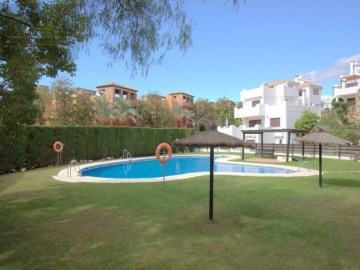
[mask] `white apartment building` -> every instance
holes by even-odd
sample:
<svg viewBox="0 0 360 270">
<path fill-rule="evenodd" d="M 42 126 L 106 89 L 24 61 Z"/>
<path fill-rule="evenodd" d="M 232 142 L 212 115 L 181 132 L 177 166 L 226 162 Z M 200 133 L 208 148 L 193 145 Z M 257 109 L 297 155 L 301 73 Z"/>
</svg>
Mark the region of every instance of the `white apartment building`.
<svg viewBox="0 0 360 270">
<path fill-rule="evenodd" d="M 344 102 L 356 102 L 357 96 L 357 94 L 360 88 L 360 64 L 354 61 L 350 61 L 350 70 L 349 75 L 344 76 L 344 75 L 340 76 L 340 85 L 336 85 L 333 87 L 334 93 L 335 98 L 342 98 Z"/>
<path fill-rule="evenodd" d="M 241 118 L 243 123 L 236 131 L 234 127 L 226 128 L 218 128 L 220 132 L 226 133 L 237 137 L 243 139 L 241 130 L 272 129 L 291 129 L 295 128 L 295 123 L 297 119 L 301 117 L 302 113 L 306 110 L 312 111 L 320 116 L 321 110 L 321 96 L 322 86 L 314 84 L 309 81 L 304 81 L 298 76 L 293 80 L 282 80 L 269 83 L 264 83 L 257 88 L 249 90 L 244 90 L 240 93 L 240 97 L 243 107 L 239 109 L 235 108 L 234 113 L 235 118 Z M 264 133 L 263 142 L 267 143 L 286 144 L 288 134 L 284 132 Z M 252 134 L 246 134 L 245 141 L 260 143 L 260 135 Z M 290 139 L 290 143 L 295 142 L 296 135 L 292 135 Z"/>
</svg>

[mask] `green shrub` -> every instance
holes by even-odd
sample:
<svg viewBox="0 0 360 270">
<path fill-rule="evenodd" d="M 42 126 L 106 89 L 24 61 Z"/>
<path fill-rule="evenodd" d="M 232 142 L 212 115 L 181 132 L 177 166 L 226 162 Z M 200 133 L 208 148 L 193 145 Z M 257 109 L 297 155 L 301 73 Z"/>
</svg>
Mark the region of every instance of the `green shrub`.
<svg viewBox="0 0 360 270">
<path fill-rule="evenodd" d="M 177 138 L 182 138 L 193 133 L 193 129 L 163 129 L 157 128 L 123 127 L 89 126 L 29 126 L 22 130 L 23 134 L 18 134 L 19 142 L 14 146 L 15 140 L 8 140 L 14 142 L 5 149 L 2 147 L 1 154 L 0 173 L 5 173 L 13 169 L 18 169 L 22 167 L 30 168 L 43 167 L 56 164 L 57 159 L 57 155 L 53 148 L 53 144 L 57 141 L 63 142 L 64 147 L 62 154 L 62 163 L 69 163 L 72 159 L 81 160 L 96 160 L 109 157 L 116 158 L 122 157 L 125 148 L 133 157 L 154 155 L 157 145 L 162 142 L 166 142 L 170 144 Z"/>
</svg>

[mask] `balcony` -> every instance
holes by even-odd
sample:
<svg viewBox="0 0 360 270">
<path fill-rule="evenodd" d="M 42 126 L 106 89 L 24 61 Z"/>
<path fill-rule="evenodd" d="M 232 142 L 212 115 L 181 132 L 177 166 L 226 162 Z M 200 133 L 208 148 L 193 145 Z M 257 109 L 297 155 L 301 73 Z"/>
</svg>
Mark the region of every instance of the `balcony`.
<svg viewBox="0 0 360 270">
<path fill-rule="evenodd" d="M 334 96 L 345 96 L 343 97 L 350 96 L 356 96 L 358 91 L 359 87 L 355 86 L 356 87 L 343 88 L 339 88 L 341 89 L 335 88 L 334 91 Z"/>
<path fill-rule="evenodd" d="M 258 104 L 254 107 L 244 108 L 239 109 L 235 108 L 234 113 L 235 118 L 244 118 L 249 117 L 264 116 L 265 114 L 265 104 Z"/>
</svg>

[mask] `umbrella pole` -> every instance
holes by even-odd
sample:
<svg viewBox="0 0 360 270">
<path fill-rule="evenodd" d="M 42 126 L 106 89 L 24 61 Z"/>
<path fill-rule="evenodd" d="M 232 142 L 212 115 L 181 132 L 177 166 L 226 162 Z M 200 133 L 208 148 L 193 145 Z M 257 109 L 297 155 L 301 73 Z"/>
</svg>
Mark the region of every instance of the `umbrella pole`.
<svg viewBox="0 0 360 270">
<path fill-rule="evenodd" d="M 212 145 L 210 148 L 210 185 L 209 202 L 209 220 L 212 221 L 213 221 L 213 195 L 214 177 L 214 148 Z"/>
<path fill-rule="evenodd" d="M 322 145 L 320 142 L 319 147 L 319 185 L 322 189 Z"/>
</svg>

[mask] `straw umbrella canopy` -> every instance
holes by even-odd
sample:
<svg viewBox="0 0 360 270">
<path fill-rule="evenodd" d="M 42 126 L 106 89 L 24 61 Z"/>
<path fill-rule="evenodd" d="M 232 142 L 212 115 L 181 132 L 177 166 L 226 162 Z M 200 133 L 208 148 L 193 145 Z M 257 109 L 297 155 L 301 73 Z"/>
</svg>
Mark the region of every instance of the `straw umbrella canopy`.
<svg viewBox="0 0 360 270">
<path fill-rule="evenodd" d="M 314 132 L 308 134 L 302 137 L 297 138 L 296 140 L 300 142 L 302 142 L 314 144 L 318 144 L 319 146 L 319 186 L 322 187 L 322 145 L 338 145 L 343 146 L 352 144 L 352 142 L 330 134 L 326 132 L 323 128 L 318 128 L 318 130 Z"/>
<path fill-rule="evenodd" d="M 173 142 L 173 146 L 181 146 L 204 147 L 210 147 L 210 182 L 209 205 L 209 219 L 213 222 L 213 199 L 214 167 L 214 147 L 227 147 L 231 148 L 240 147 L 251 147 L 251 144 L 246 143 L 238 138 L 213 130 L 214 131 L 210 131 L 195 133 L 194 135 L 180 139 Z"/>
</svg>

